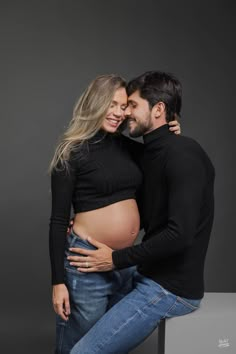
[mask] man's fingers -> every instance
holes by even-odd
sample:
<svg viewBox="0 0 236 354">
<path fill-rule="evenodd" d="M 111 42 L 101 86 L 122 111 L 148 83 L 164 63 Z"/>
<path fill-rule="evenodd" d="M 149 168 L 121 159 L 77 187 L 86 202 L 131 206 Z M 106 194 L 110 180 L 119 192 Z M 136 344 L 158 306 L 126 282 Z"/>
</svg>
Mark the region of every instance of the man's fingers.
<svg viewBox="0 0 236 354">
<path fill-rule="evenodd" d="M 70 265 L 75 267 L 82 268 L 91 268 L 91 262 L 70 262 Z"/>
<path fill-rule="evenodd" d="M 86 273 L 92 272 L 96 272 L 100 271 L 101 273 L 101 270 L 96 269 L 98 268 L 93 267 L 85 268 L 80 267 L 76 269 L 78 270 L 78 271 Z"/>
<path fill-rule="evenodd" d="M 104 244 L 96 240 L 91 237 L 88 237 L 87 240 L 88 240 L 90 244 L 94 245 L 96 248 L 101 248 L 99 247 L 106 246 Z"/>
<path fill-rule="evenodd" d="M 85 255 L 92 255 L 95 251 L 96 253 L 96 250 L 92 250 L 77 248 L 69 248 L 69 249 L 71 252 L 80 254 Z"/>
<path fill-rule="evenodd" d="M 93 259 L 89 256 L 85 257 L 83 256 L 79 257 L 81 256 L 69 256 L 66 258 L 70 261 L 74 262 L 78 262 L 82 263 L 91 262 L 92 260 Z"/>
</svg>

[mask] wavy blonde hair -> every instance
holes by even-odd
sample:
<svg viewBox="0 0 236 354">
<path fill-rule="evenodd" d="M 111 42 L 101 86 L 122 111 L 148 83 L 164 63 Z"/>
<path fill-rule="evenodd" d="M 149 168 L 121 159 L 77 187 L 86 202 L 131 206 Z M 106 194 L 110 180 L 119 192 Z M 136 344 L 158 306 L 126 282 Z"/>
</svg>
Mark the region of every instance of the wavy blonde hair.
<svg viewBox="0 0 236 354">
<path fill-rule="evenodd" d="M 57 146 L 52 160 L 49 167 L 49 172 L 51 173 L 53 169 L 58 167 L 59 164 L 62 168 L 66 167 L 72 151 L 81 144 L 95 135 L 101 127 L 104 119 L 114 96 L 116 90 L 123 87 L 126 88 L 126 82 L 122 77 L 112 74 L 106 75 L 99 76 L 93 80 L 81 96 L 75 105 L 72 118 L 67 129 L 60 140 L 58 146 Z"/>
</svg>

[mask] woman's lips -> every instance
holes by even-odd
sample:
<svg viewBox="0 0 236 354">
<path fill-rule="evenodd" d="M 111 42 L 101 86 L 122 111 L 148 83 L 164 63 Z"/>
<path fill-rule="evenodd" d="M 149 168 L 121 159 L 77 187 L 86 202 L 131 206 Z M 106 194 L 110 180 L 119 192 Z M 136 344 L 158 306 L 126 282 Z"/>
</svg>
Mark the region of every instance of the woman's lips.
<svg viewBox="0 0 236 354">
<path fill-rule="evenodd" d="M 107 120 L 108 120 L 110 125 L 114 127 L 117 127 L 118 125 L 121 121 L 122 120 L 119 120 L 111 118 L 107 118 Z"/>
</svg>

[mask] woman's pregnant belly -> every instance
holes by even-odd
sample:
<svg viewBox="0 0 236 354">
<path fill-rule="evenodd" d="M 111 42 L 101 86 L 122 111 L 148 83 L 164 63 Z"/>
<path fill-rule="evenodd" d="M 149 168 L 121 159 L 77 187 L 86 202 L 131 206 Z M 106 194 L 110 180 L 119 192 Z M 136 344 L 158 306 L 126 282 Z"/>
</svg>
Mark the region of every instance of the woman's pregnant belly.
<svg viewBox="0 0 236 354">
<path fill-rule="evenodd" d="M 100 242 L 105 244 L 113 249 L 119 249 L 130 246 L 133 244 L 138 234 L 140 226 L 140 220 L 139 213 L 136 201 L 133 199 L 127 199 L 129 200 L 120 201 L 99 209 L 86 212 L 77 213 L 75 216 L 73 228 L 74 232 L 84 239 L 90 236 Z"/>
</svg>

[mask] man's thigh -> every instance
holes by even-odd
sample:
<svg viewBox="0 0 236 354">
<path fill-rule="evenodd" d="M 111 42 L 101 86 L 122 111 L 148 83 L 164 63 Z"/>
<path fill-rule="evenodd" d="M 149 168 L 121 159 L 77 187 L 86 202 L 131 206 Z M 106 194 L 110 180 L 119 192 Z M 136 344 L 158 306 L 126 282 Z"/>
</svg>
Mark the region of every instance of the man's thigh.
<svg viewBox="0 0 236 354">
<path fill-rule="evenodd" d="M 92 328 L 72 349 L 71 354 L 76 354 L 80 353 L 87 354 L 104 354 L 127 353 L 145 339 L 158 325 L 161 320 L 174 304 L 176 300 L 176 296 L 168 296 L 164 289 L 155 282 L 136 273 L 134 280 L 134 289 L 120 301 L 109 310 Z"/>
</svg>

